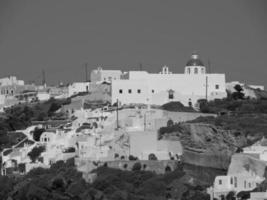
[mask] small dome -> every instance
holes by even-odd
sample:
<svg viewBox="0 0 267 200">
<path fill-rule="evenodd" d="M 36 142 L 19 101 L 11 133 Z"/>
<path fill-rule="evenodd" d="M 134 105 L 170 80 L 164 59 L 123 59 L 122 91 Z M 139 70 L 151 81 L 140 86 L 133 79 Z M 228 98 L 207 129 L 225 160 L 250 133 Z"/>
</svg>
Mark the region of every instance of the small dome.
<svg viewBox="0 0 267 200">
<path fill-rule="evenodd" d="M 190 60 L 186 63 L 186 66 L 204 66 L 203 62 L 200 60 L 199 56 L 195 53 L 194 52 L 191 56 Z"/>
</svg>

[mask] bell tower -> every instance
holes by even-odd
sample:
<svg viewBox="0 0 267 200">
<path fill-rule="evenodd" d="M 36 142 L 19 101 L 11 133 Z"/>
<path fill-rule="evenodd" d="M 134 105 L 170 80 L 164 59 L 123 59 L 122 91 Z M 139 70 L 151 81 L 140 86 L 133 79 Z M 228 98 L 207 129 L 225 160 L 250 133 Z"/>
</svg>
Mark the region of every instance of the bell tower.
<svg viewBox="0 0 267 200">
<path fill-rule="evenodd" d="M 190 58 L 186 64 L 185 70 L 184 72 L 185 74 L 194 75 L 206 74 L 206 68 L 196 52 L 193 52 Z"/>
</svg>

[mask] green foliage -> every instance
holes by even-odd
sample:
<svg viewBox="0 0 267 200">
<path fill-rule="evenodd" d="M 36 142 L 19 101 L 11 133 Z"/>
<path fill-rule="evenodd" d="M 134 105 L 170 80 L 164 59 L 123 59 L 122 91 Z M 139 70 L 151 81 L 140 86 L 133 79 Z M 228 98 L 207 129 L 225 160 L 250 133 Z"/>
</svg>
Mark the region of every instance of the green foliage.
<svg viewBox="0 0 267 200">
<path fill-rule="evenodd" d="M 200 117 L 194 120 L 188 122 L 191 123 L 203 123 L 212 124 L 218 126 L 220 126 L 222 129 L 235 131 L 234 134 L 238 136 L 239 135 L 243 135 L 247 137 L 248 139 L 251 138 L 259 139 L 263 136 L 267 137 L 267 115 L 265 114 L 237 114 L 233 115 L 224 115 L 216 117 Z"/>
<path fill-rule="evenodd" d="M 165 104 L 161 106 L 161 109 L 169 111 L 180 112 L 197 112 L 191 107 L 186 107 L 181 103 L 177 101 L 172 101 L 174 102 L 170 102 Z"/>
<path fill-rule="evenodd" d="M 137 162 L 133 165 L 132 170 L 135 171 L 140 171 L 142 167 L 141 163 L 139 162 Z"/>
<path fill-rule="evenodd" d="M 138 158 L 132 155 L 131 156 L 130 154 L 128 159 L 132 161 L 134 160 L 138 160 Z"/>
<path fill-rule="evenodd" d="M 148 160 L 157 160 L 157 158 L 155 154 L 154 153 L 151 153 L 150 155 L 149 153 Z"/>
<path fill-rule="evenodd" d="M 10 178 L 6 176 L 0 176 L 0 199 L 7 199 L 7 194 L 12 191 L 13 185 L 15 184 L 16 180 L 14 178 Z"/>
<path fill-rule="evenodd" d="M 190 177 L 182 178 L 186 175 L 182 168 L 168 173 L 164 175 L 158 175 L 149 171 L 127 171 L 105 167 L 101 167 L 93 171 L 93 173 L 97 173 L 97 179 L 91 184 L 86 183 L 82 177 L 82 173 L 78 172 L 72 163 L 74 159 L 71 159 L 69 163 L 67 162 L 60 161 L 52 165 L 50 169 L 37 168 L 32 170 L 26 175 L 19 179 L 15 179 L 7 177 L 0 177 L 0 199 L 6 199 L 10 197 L 14 200 L 31 200 L 35 199 L 42 200 L 85 200 L 89 199 L 102 200 L 107 199 L 138 200 L 142 199 L 147 200 L 163 200 L 168 195 L 180 196 L 186 200 L 204 199 L 208 196 L 203 187 L 197 186 L 192 186 L 185 180 L 190 180 Z M 185 188 L 182 190 L 177 190 L 177 188 Z M 190 174 L 194 171 L 190 170 Z M 209 177 L 210 173 L 206 173 Z"/>
<path fill-rule="evenodd" d="M 28 153 L 28 155 L 32 161 L 33 162 L 35 162 L 37 159 L 41 154 L 41 153 L 45 151 L 45 147 L 43 146 L 38 146 L 40 147 L 35 147 L 31 150 L 32 151 Z"/>
<path fill-rule="evenodd" d="M 244 113 L 263 113 L 267 114 L 267 100 L 253 100 L 247 99 L 241 100 L 240 98 L 236 98 L 232 99 L 230 98 L 226 98 L 228 99 L 218 99 L 211 101 L 207 102 L 203 101 L 199 101 L 199 103 L 200 111 L 204 113 L 214 113 L 225 112 Z"/>
<path fill-rule="evenodd" d="M 167 127 L 170 127 L 174 125 L 174 124 L 173 120 L 169 119 L 167 122 Z"/>
<path fill-rule="evenodd" d="M 176 124 L 170 125 L 170 123 L 168 127 L 168 125 L 165 127 L 161 127 L 158 131 L 158 137 L 160 140 L 163 136 L 163 135 L 167 133 L 167 134 L 170 133 L 176 132 L 181 130 L 181 128 L 180 124 Z"/>
<path fill-rule="evenodd" d="M 41 128 L 41 129 L 36 127 L 33 132 L 33 139 L 36 141 L 40 141 L 40 137 L 43 132 L 45 132 L 45 129 Z"/>
<path fill-rule="evenodd" d="M 70 147 L 68 148 L 63 152 L 66 153 L 74 153 L 76 151 L 74 147 Z"/>
</svg>

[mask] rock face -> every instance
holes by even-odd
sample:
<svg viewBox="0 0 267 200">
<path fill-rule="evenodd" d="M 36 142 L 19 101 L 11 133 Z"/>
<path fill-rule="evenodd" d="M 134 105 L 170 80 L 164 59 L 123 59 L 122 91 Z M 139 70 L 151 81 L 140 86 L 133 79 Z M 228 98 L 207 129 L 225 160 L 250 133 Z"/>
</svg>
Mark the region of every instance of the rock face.
<svg viewBox="0 0 267 200">
<path fill-rule="evenodd" d="M 251 155 L 241 153 L 239 154 L 235 154 L 232 156 L 231 163 L 228 170 L 228 174 L 252 174 L 256 175 L 260 177 L 265 177 L 266 175 L 266 162 L 260 160 L 256 158 L 255 158 Z"/>
<path fill-rule="evenodd" d="M 246 145 L 246 138 L 241 134 L 237 134 L 231 131 L 222 130 L 212 125 L 208 124 L 184 123 L 180 124 L 178 129 L 172 133 L 164 134 L 163 139 L 176 139 L 180 140 L 183 146 L 184 150 L 183 161 L 186 163 L 198 166 L 208 167 L 220 169 L 227 169 L 230 163 L 231 155 L 239 148 Z"/>
</svg>

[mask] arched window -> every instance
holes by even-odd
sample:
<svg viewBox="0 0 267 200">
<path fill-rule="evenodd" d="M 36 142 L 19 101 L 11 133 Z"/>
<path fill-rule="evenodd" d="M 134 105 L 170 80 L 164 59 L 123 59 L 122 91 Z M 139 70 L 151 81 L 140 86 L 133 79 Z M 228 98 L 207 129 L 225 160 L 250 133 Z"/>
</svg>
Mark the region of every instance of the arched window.
<svg viewBox="0 0 267 200">
<path fill-rule="evenodd" d="M 190 74 L 190 68 L 187 68 L 187 73 Z"/>
<path fill-rule="evenodd" d="M 201 68 L 201 73 L 204 74 L 205 73 L 205 69 L 203 68 Z"/>
<path fill-rule="evenodd" d="M 194 73 L 197 74 L 198 72 L 198 68 L 194 68 Z"/>
<path fill-rule="evenodd" d="M 171 172 L 172 171 L 171 167 L 167 165 L 165 168 L 165 172 L 168 173 L 166 172 Z"/>
</svg>

